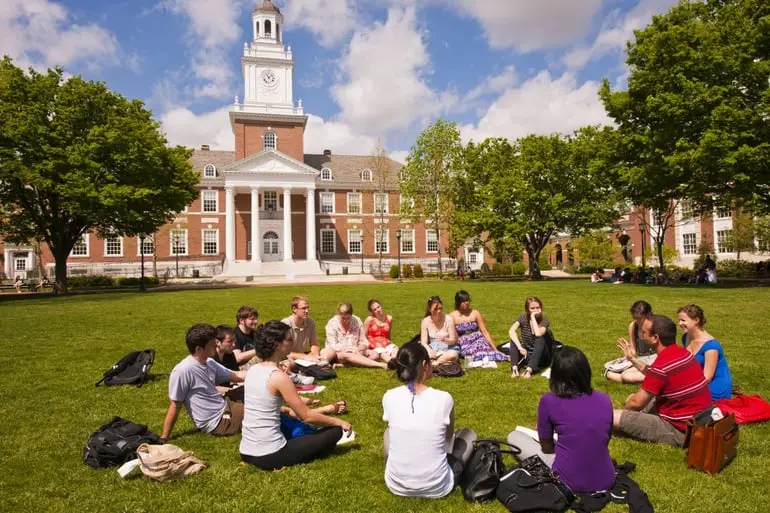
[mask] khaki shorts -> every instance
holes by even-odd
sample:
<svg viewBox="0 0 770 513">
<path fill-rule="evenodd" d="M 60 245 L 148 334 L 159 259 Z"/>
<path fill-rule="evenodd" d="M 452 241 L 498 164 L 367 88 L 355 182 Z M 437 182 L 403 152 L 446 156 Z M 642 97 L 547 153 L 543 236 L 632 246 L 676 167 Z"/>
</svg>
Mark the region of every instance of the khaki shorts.
<svg viewBox="0 0 770 513">
<path fill-rule="evenodd" d="M 216 429 L 211 433 L 217 436 L 230 436 L 240 432 L 244 414 L 244 403 L 241 401 L 235 401 L 226 396 L 225 398 L 226 404 L 225 410 Z"/>
<path fill-rule="evenodd" d="M 625 410 L 621 414 L 618 431 L 622 434 L 635 439 L 656 443 L 664 443 L 678 447 L 682 447 L 684 442 L 684 434 L 667 421 L 652 413 L 647 413 Z"/>
</svg>

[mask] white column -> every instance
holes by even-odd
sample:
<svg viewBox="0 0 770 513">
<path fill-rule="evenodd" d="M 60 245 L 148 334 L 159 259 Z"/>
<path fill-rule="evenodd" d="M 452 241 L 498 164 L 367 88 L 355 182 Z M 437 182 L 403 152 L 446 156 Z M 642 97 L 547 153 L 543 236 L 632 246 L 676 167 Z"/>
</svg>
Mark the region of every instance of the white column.
<svg viewBox="0 0 770 513">
<path fill-rule="evenodd" d="M 259 204 L 258 200 L 259 192 L 259 186 L 252 186 L 251 191 L 251 252 L 252 250 L 251 260 L 253 263 L 257 263 L 261 262 L 261 245 L 259 223 Z"/>
<path fill-rule="evenodd" d="M 283 261 L 292 261 L 292 235 L 291 212 L 291 188 L 286 187 L 283 191 L 283 196 L 284 200 L 283 205 L 284 221 L 283 225 L 284 249 L 284 254 Z"/>
<path fill-rule="evenodd" d="M 12 264 L 11 261 L 11 254 L 10 250 L 5 249 L 4 252 L 4 271 L 6 278 L 12 280 L 16 277 L 11 275 Z"/>
<path fill-rule="evenodd" d="M 233 188 L 230 186 L 225 188 L 226 196 L 226 237 L 225 256 L 227 261 L 234 262 L 236 253 L 235 250 L 235 207 L 234 192 Z"/>
<path fill-rule="evenodd" d="M 306 253 L 307 251 L 306 259 L 310 261 L 315 261 L 316 257 L 315 208 L 315 188 L 308 188 L 306 199 Z"/>
</svg>

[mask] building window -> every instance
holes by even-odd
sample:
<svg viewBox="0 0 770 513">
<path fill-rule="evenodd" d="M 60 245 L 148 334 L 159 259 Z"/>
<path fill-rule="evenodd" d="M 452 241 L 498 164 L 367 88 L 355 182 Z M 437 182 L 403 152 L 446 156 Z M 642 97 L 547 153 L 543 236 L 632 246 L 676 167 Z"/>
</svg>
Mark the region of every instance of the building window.
<svg viewBox="0 0 770 513">
<path fill-rule="evenodd" d="M 204 190 L 201 195 L 202 199 L 202 213 L 218 213 L 218 191 L 214 190 Z"/>
<path fill-rule="evenodd" d="M 372 172 L 370 169 L 366 169 L 362 171 L 361 176 L 362 181 L 372 181 Z"/>
<path fill-rule="evenodd" d="M 188 253 L 188 233 L 187 229 L 176 229 L 170 231 L 170 254 L 173 256 L 186 256 Z"/>
<path fill-rule="evenodd" d="M 105 239 L 105 256 L 123 256 L 123 241 L 121 237 L 111 237 Z"/>
<path fill-rule="evenodd" d="M 426 251 L 430 253 L 437 253 L 439 250 L 439 246 L 438 235 L 437 231 L 429 228 L 426 232 Z"/>
<path fill-rule="evenodd" d="M 726 253 L 730 252 L 729 241 L 731 234 L 731 230 L 721 230 L 717 232 L 717 253 Z"/>
<path fill-rule="evenodd" d="M 140 256 L 143 254 L 145 256 L 150 256 L 154 254 L 154 237 L 151 233 L 150 235 L 146 235 L 143 241 L 137 236 L 137 255 Z"/>
<path fill-rule="evenodd" d="M 692 201 L 684 200 L 679 203 L 680 215 L 680 220 L 688 220 L 693 219 L 695 214 L 693 205 Z"/>
<path fill-rule="evenodd" d="M 321 171 L 321 180 L 328 181 L 332 180 L 332 173 L 331 169 L 327 168 L 323 168 Z"/>
<path fill-rule="evenodd" d="M 266 151 L 267 149 L 276 150 L 277 148 L 277 138 L 275 132 L 269 131 L 264 134 L 263 139 L 263 147 Z"/>
<path fill-rule="evenodd" d="M 331 229 L 323 229 L 320 231 L 321 247 L 321 253 L 330 254 L 336 253 L 336 234 L 335 230 Z"/>
<path fill-rule="evenodd" d="M 478 260 L 478 253 L 474 252 L 471 252 L 468 254 L 469 258 L 469 264 L 477 264 Z"/>
<path fill-rule="evenodd" d="M 732 211 L 731 207 L 719 206 L 721 207 L 717 207 L 716 212 L 716 217 L 719 218 L 731 218 L 732 216 Z"/>
<path fill-rule="evenodd" d="M 353 254 L 362 254 L 362 234 L 361 230 L 348 230 L 348 253 Z"/>
<path fill-rule="evenodd" d="M 334 192 L 320 192 L 320 213 L 334 213 Z"/>
<path fill-rule="evenodd" d="M 347 193 L 347 213 L 360 214 L 362 211 L 362 197 L 361 193 Z"/>
<path fill-rule="evenodd" d="M 218 229 L 204 229 L 202 232 L 202 253 L 205 255 L 218 255 Z"/>
<path fill-rule="evenodd" d="M 263 210 L 269 212 L 276 212 L 278 204 L 277 193 L 276 191 L 265 191 L 263 194 Z"/>
<path fill-rule="evenodd" d="M 85 257 L 89 256 L 89 234 L 87 233 L 82 235 L 80 239 L 75 243 L 71 252 L 71 256 L 81 257 Z"/>
<path fill-rule="evenodd" d="M 214 165 L 210 164 L 209 164 L 204 167 L 204 177 L 207 178 L 216 178 L 216 169 Z"/>
<path fill-rule="evenodd" d="M 265 20 L 264 25 L 264 32 L 266 37 L 270 37 L 272 35 L 272 31 L 271 24 L 270 20 Z"/>
<path fill-rule="evenodd" d="M 387 254 L 389 250 L 388 245 L 388 236 L 389 234 L 387 229 L 377 229 L 375 232 L 375 253 L 381 253 Z"/>
<path fill-rule="evenodd" d="M 405 230 L 401 229 L 401 253 L 415 253 L 415 234 L 414 230 Z"/>
<path fill-rule="evenodd" d="M 272 231 L 269 231 L 264 234 L 263 239 L 263 253 L 266 255 L 279 255 L 279 237 L 277 233 Z"/>
<path fill-rule="evenodd" d="M 376 214 L 388 214 L 388 193 L 374 193 L 374 208 Z"/>
<path fill-rule="evenodd" d="M 682 239 L 683 255 L 692 255 L 697 254 L 697 250 L 696 233 L 686 233 L 688 234 L 683 234 Z"/>
<path fill-rule="evenodd" d="M 26 258 L 16 258 L 15 261 L 14 266 L 14 270 L 16 271 L 20 271 L 22 272 L 27 270 L 27 262 Z"/>
</svg>

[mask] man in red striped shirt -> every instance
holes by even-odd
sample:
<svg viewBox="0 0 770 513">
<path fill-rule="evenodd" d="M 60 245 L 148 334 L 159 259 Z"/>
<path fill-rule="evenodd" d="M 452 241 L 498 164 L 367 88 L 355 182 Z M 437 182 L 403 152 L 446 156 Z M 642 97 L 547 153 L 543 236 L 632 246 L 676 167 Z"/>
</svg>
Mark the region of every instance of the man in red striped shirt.
<svg viewBox="0 0 770 513">
<path fill-rule="evenodd" d="M 641 331 L 641 338 L 657 352 L 657 359 L 649 366 L 638 359 L 634 346 L 624 339 L 619 339 L 618 344 L 628 360 L 646 376 L 638 392 L 629 396 L 623 410 L 615 410 L 613 425 L 618 433 L 640 440 L 682 447 L 684 440 L 684 431 L 688 419 L 709 407 L 712 403 L 707 381 L 700 366 L 689 351 L 676 345 L 677 328 L 674 322 L 665 316 L 653 315 L 644 322 Z"/>
</svg>

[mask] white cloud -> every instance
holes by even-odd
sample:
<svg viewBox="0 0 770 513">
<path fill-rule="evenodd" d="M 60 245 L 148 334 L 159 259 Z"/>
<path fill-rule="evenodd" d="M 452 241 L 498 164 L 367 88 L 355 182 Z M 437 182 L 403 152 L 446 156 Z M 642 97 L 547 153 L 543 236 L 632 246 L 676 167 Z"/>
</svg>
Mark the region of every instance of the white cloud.
<svg viewBox="0 0 770 513">
<path fill-rule="evenodd" d="M 406 158 L 411 153 L 407 150 L 399 150 L 390 152 L 388 156 L 392 159 L 402 164 L 406 164 Z"/>
<path fill-rule="evenodd" d="M 77 24 L 62 5 L 46 0 L 3 0 L 0 5 L 0 54 L 6 54 L 14 58 L 16 66 L 27 67 L 46 68 L 58 65 L 63 66 L 85 62 L 92 67 L 107 64 L 118 64 L 120 50 L 118 42 L 113 34 L 97 24 Z"/>
<path fill-rule="evenodd" d="M 354 130 L 369 133 L 383 134 L 389 131 L 407 129 L 417 121 L 430 118 L 445 108 L 441 105 L 451 105 L 457 101 L 451 94 L 435 92 L 426 82 L 430 71 L 430 56 L 425 46 L 424 34 L 417 25 L 415 7 L 389 9 L 386 23 L 376 23 L 355 33 L 339 65 L 344 80 L 332 87 L 332 94 L 340 108 L 339 120 L 349 124 Z"/>
<path fill-rule="evenodd" d="M 514 48 L 523 52 L 561 46 L 572 42 L 584 36 L 589 29 L 593 18 L 602 6 L 602 0 L 472 0 L 440 0 L 446 5 L 476 19 L 484 29 L 486 39 L 493 48 Z"/>
<path fill-rule="evenodd" d="M 331 47 L 341 42 L 353 29 L 356 23 L 356 12 L 353 0 L 289 0 L 282 12 L 285 18 L 286 26 L 290 28 L 305 28 L 316 36 L 320 44 L 325 47 Z"/>
<path fill-rule="evenodd" d="M 469 103 L 477 100 L 489 94 L 502 92 L 515 84 L 517 80 L 517 76 L 513 65 L 507 67 L 500 73 L 487 78 L 480 84 L 467 93 L 463 98 L 463 103 Z"/>
<path fill-rule="evenodd" d="M 309 113 L 304 140 L 304 153 L 320 153 L 325 149 L 331 149 L 333 153 L 340 154 L 367 155 L 372 154 L 377 143 L 376 138 L 356 132 L 348 125 L 342 122 L 330 120 L 326 122 L 323 118 Z"/>
<path fill-rule="evenodd" d="M 239 40 L 241 36 L 239 21 L 243 15 L 244 0 L 162 0 L 158 7 L 167 9 L 175 14 L 183 16 L 191 22 L 188 37 L 188 45 L 195 52 L 190 69 L 199 83 L 193 90 L 196 97 L 226 98 L 233 95 L 235 74 L 228 64 L 228 54 L 231 50 L 231 45 Z"/>
<path fill-rule="evenodd" d="M 160 122 L 168 140 L 172 145 L 181 145 L 193 148 L 198 148 L 204 144 L 210 145 L 212 150 L 234 150 L 234 136 L 230 126 L 228 113 L 232 109 L 232 105 L 227 105 L 213 111 L 197 114 L 184 107 L 171 107 L 160 116 Z"/>
<path fill-rule="evenodd" d="M 625 48 L 626 42 L 634 38 L 634 31 L 645 27 L 650 23 L 653 15 L 666 12 L 673 6 L 677 4 L 679 0 L 640 0 L 638 4 L 623 16 L 616 12 L 609 16 L 592 45 L 578 47 L 567 53 L 563 59 L 564 64 L 571 69 L 580 69 L 589 62 L 609 54 L 622 52 Z"/>
<path fill-rule="evenodd" d="M 568 133 L 585 125 L 612 123 L 597 95 L 599 84 L 591 81 L 578 85 L 574 74 L 568 72 L 557 78 L 552 78 L 548 71 L 541 71 L 538 75 L 528 80 L 517 87 L 507 90 L 494 102 L 476 125 L 465 125 L 461 127 L 462 138 L 466 141 L 471 139 L 480 141 L 488 137 L 505 137 L 511 140 L 530 134 Z"/>
</svg>

